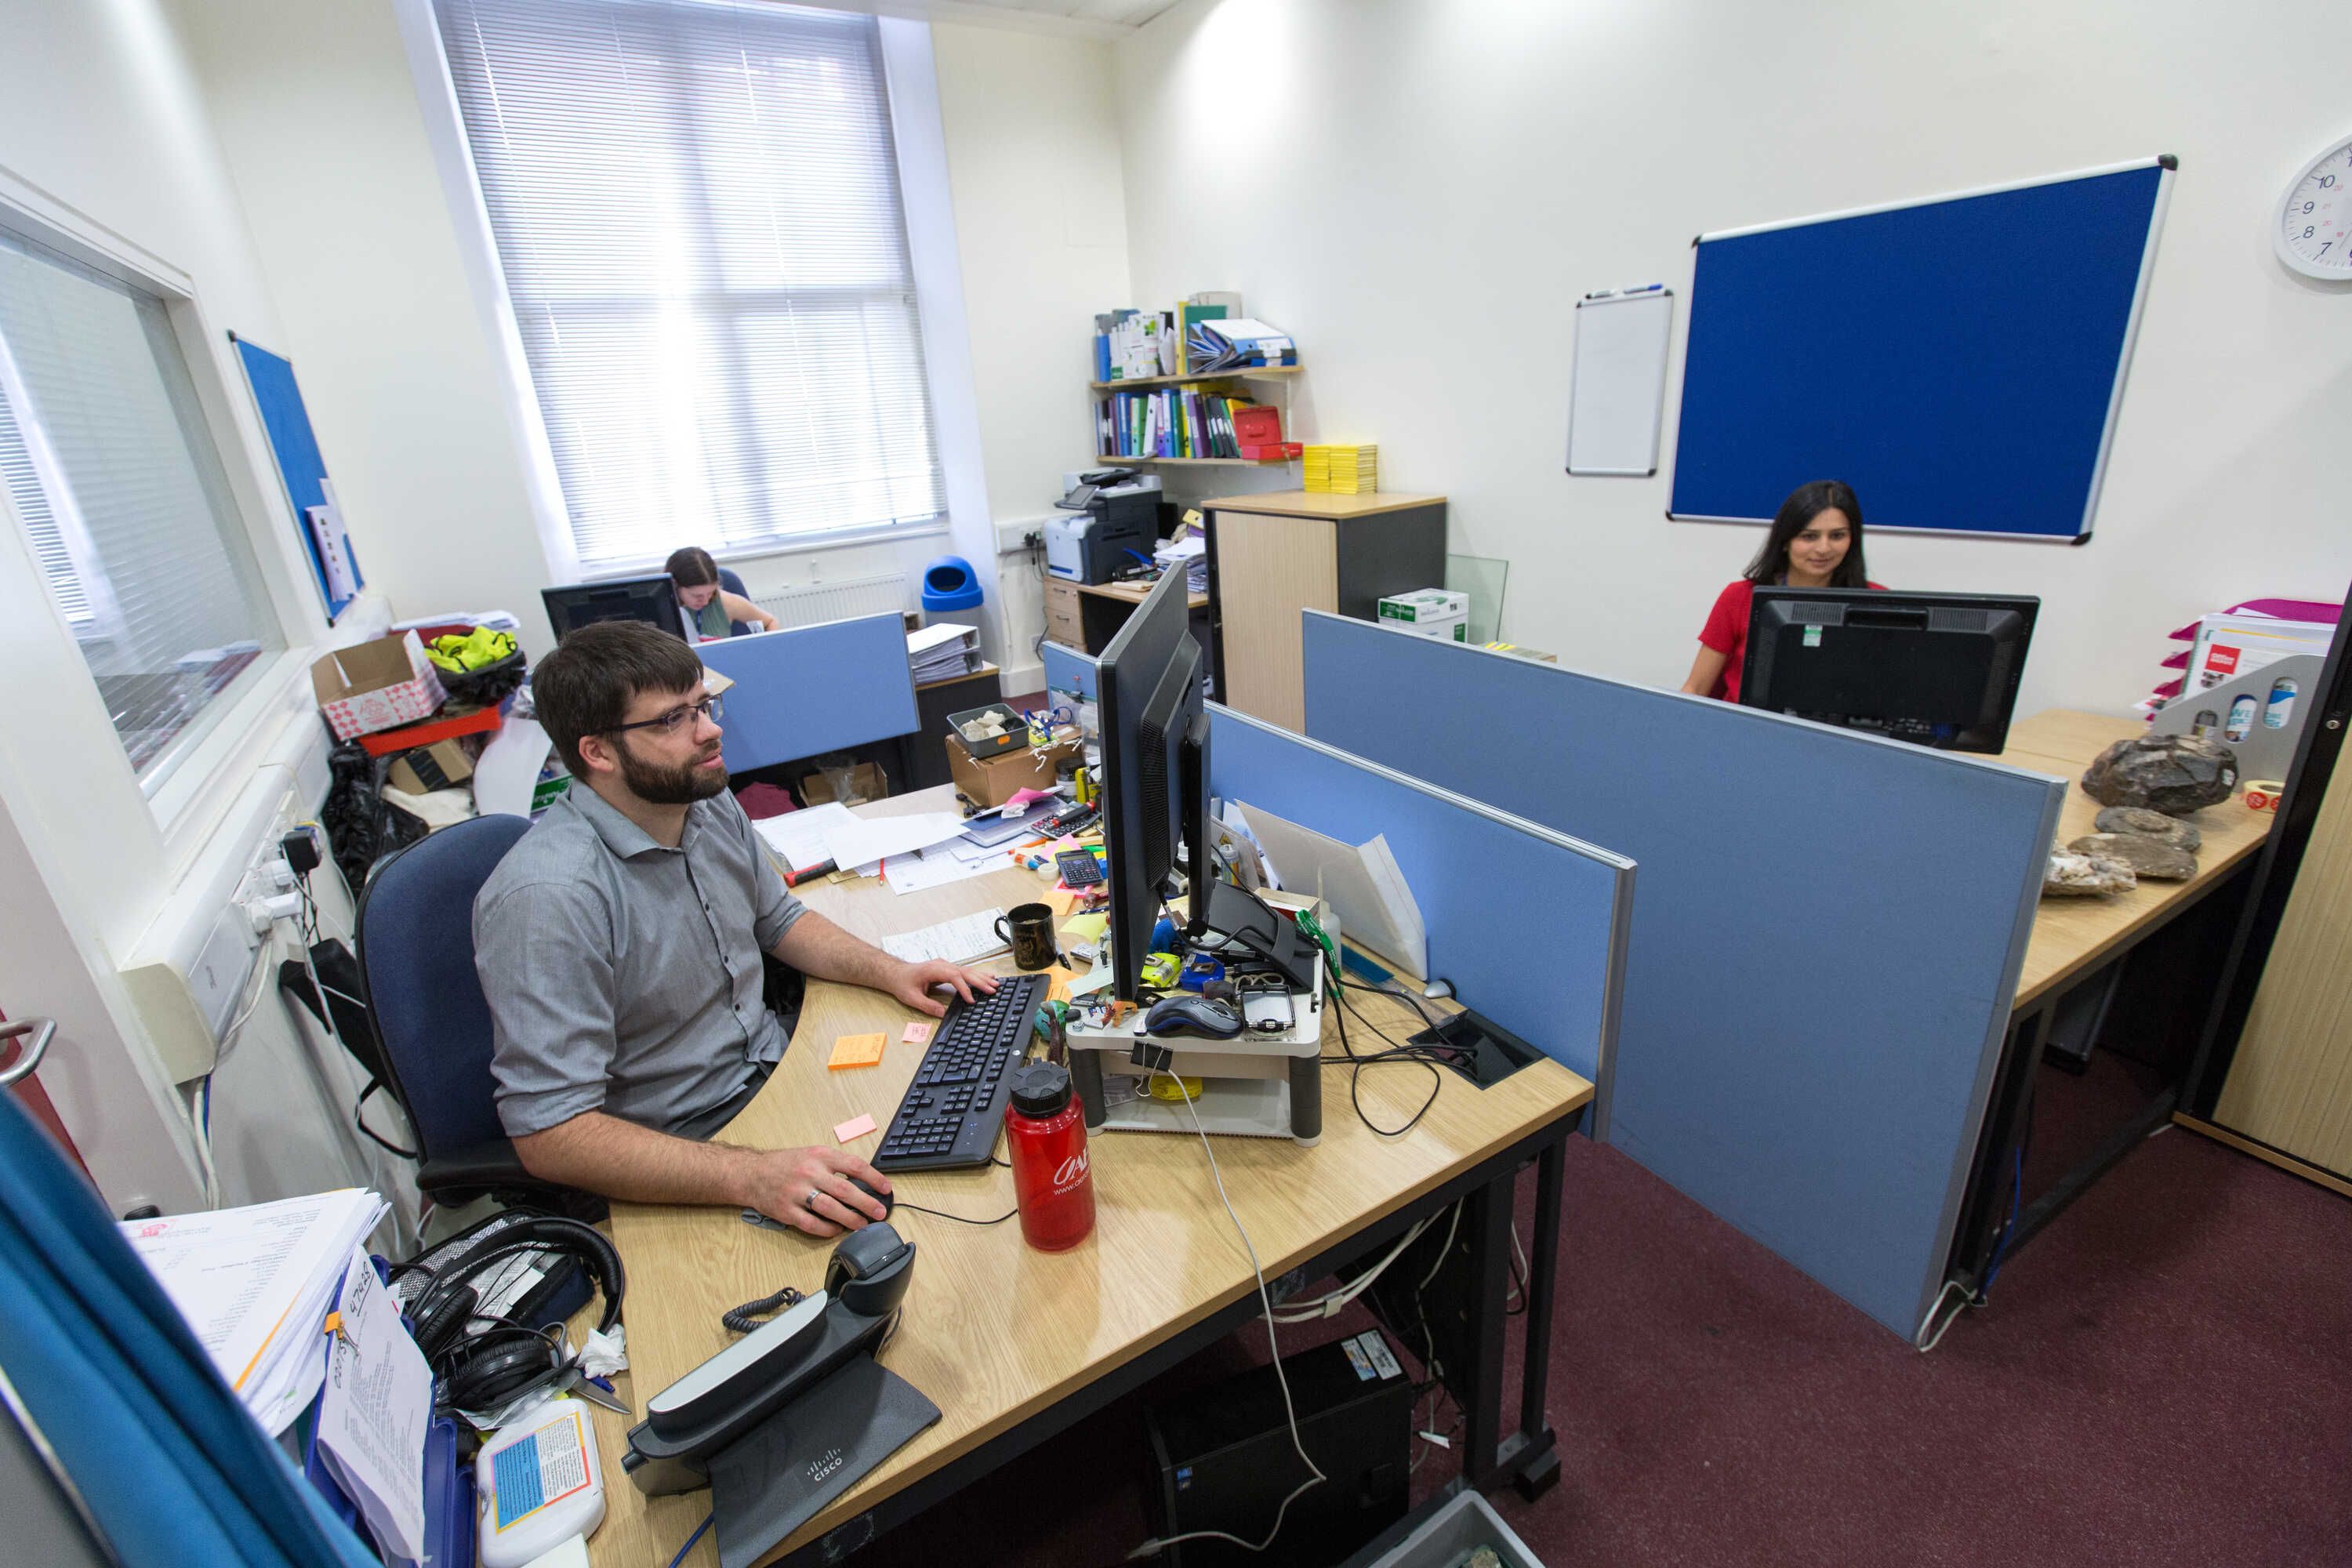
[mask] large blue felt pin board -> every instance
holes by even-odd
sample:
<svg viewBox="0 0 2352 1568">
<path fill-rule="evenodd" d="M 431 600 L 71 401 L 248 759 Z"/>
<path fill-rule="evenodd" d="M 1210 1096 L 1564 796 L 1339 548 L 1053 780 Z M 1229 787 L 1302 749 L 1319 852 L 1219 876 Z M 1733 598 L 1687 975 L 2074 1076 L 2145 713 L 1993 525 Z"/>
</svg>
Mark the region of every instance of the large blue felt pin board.
<svg viewBox="0 0 2352 1568">
<path fill-rule="evenodd" d="M 729 773 L 737 773 L 908 733 L 919 725 L 903 623 L 897 614 L 879 614 L 703 643 L 697 649 L 706 665 L 738 683 L 723 695 L 724 758 Z"/>
<path fill-rule="evenodd" d="M 1697 242 L 1669 514 L 1675 518 L 1766 521 L 1797 484 L 1833 477 L 1855 487 L 1870 527 L 2076 540 L 2088 535 L 2171 172 L 2153 159 L 2146 163 L 1900 206 L 1701 237 Z"/>
<path fill-rule="evenodd" d="M 1310 736 L 1635 858 L 1640 868 L 1607 1141 L 1894 1331 L 1912 1337 L 1939 1287 L 2064 787 L 2059 780 L 1716 701 L 1638 687 L 1313 612 L 1304 616 L 1306 719 Z"/>
<path fill-rule="evenodd" d="M 307 518 L 308 509 L 324 503 L 327 471 L 289 361 L 244 339 L 233 336 L 292 510 L 295 528 L 311 563 L 330 623 L 333 622 L 356 595 L 336 598 Z M 355 587 L 365 586 L 359 563 L 346 539 L 345 555 Z"/>
<path fill-rule="evenodd" d="M 1432 976 L 1451 981 L 1460 1000 L 1596 1085 L 1595 1136 L 1607 1118 L 1620 980 L 1636 882 L 1633 862 L 1602 848 L 1213 704 L 1209 788 L 1219 801 L 1238 801 L 1352 845 L 1383 835 L 1423 917 Z"/>
</svg>

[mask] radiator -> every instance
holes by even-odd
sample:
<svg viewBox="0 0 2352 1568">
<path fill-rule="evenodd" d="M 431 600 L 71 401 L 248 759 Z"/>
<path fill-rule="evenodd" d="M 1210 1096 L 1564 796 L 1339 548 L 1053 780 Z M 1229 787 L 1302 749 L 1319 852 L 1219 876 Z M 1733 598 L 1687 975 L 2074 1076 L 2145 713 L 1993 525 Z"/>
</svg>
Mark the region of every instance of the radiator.
<svg viewBox="0 0 2352 1568">
<path fill-rule="evenodd" d="M 899 614 L 907 607 L 908 590 L 906 577 L 896 573 L 870 576 L 790 586 L 757 595 L 755 603 L 788 627 L 884 613 Z"/>
</svg>

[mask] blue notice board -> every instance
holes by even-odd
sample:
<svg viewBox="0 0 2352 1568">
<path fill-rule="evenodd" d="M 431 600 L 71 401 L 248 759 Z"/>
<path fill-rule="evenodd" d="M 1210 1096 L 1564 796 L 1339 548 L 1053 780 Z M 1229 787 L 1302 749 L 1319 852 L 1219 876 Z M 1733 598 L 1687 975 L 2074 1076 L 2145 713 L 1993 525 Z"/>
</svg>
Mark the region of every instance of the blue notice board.
<svg viewBox="0 0 2352 1568">
<path fill-rule="evenodd" d="M 324 483 L 327 472 L 289 361 L 231 332 L 231 339 L 240 356 L 293 513 L 294 526 L 309 557 L 331 625 L 365 584 L 347 538 L 341 542 L 349 571 L 351 591 L 338 595 L 308 518 L 308 508 L 327 503 Z"/>
<path fill-rule="evenodd" d="M 1855 488 L 1869 527 L 2080 541 L 2088 536 L 2173 170 L 2169 158 L 1930 201 L 1699 237 L 1668 515 L 1694 521 L 1768 521 L 1790 490 L 1811 479 L 1841 479 Z"/>
</svg>

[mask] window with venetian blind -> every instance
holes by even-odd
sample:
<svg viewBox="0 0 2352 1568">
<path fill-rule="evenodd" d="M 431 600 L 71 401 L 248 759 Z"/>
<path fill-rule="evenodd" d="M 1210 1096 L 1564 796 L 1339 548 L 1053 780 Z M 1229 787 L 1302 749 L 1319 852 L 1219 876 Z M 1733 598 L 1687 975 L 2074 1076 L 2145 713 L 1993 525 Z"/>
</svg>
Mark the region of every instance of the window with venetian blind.
<svg viewBox="0 0 2352 1568">
<path fill-rule="evenodd" d="M 735 549 L 935 521 L 945 510 L 878 31 L 872 16 L 725 0 L 434 0 L 445 54 L 579 558 L 590 572 L 657 562 L 683 543 Z"/>
<path fill-rule="evenodd" d="M 163 300 L 23 236 L 0 227 L 0 527 L 11 510 L 94 679 L 131 763 L 150 789 L 214 715 L 231 683 L 284 641 Z"/>
</svg>

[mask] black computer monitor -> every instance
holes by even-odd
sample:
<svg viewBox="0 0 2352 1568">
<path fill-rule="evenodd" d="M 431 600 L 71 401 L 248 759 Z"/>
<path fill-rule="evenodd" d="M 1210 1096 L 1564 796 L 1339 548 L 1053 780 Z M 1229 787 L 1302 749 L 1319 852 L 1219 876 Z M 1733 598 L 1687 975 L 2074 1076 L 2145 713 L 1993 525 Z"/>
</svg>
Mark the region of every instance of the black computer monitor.
<svg viewBox="0 0 2352 1568">
<path fill-rule="evenodd" d="M 1204 655 L 1190 631 L 1185 574 L 1167 572 L 1100 654 L 1097 667 L 1102 759 L 1103 814 L 1116 995 L 1134 1001 L 1180 839 L 1199 858 L 1206 842 L 1204 787 L 1207 723 L 1201 682 Z M 1206 916 L 1197 896 L 1195 915 Z"/>
<path fill-rule="evenodd" d="M 1120 1000 L 1139 1001 L 1143 967 L 1181 843 L 1189 848 L 1190 903 L 1180 948 L 1214 934 L 1283 973 L 1300 990 L 1313 984 L 1315 948 L 1293 925 L 1250 894 L 1216 879 L 1208 847 L 1206 784 L 1210 731 L 1202 686 L 1205 655 L 1190 632 L 1187 584 L 1181 573 L 1166 573 L 1100 655 L 1097 663 L 1097 696 L 1102 761 L 1102 798 L 1115 994 Z"/>
<path fill-rule="evenodd" d="M 559 643 L 573 630 L 597 621 L 639 619 L 688 641 L 674 580 L 667 574 L 542 588 L 542 601 Z"/>
<path fill-rule="evenodd" d="M 1758 586 L 1754 592 L 1739 695 L 1742 704 L 1810 718 L 1942 749 L 1992 752 L 2003 747 L 2039 605 L 2035 596 Z"/>
</svg>

